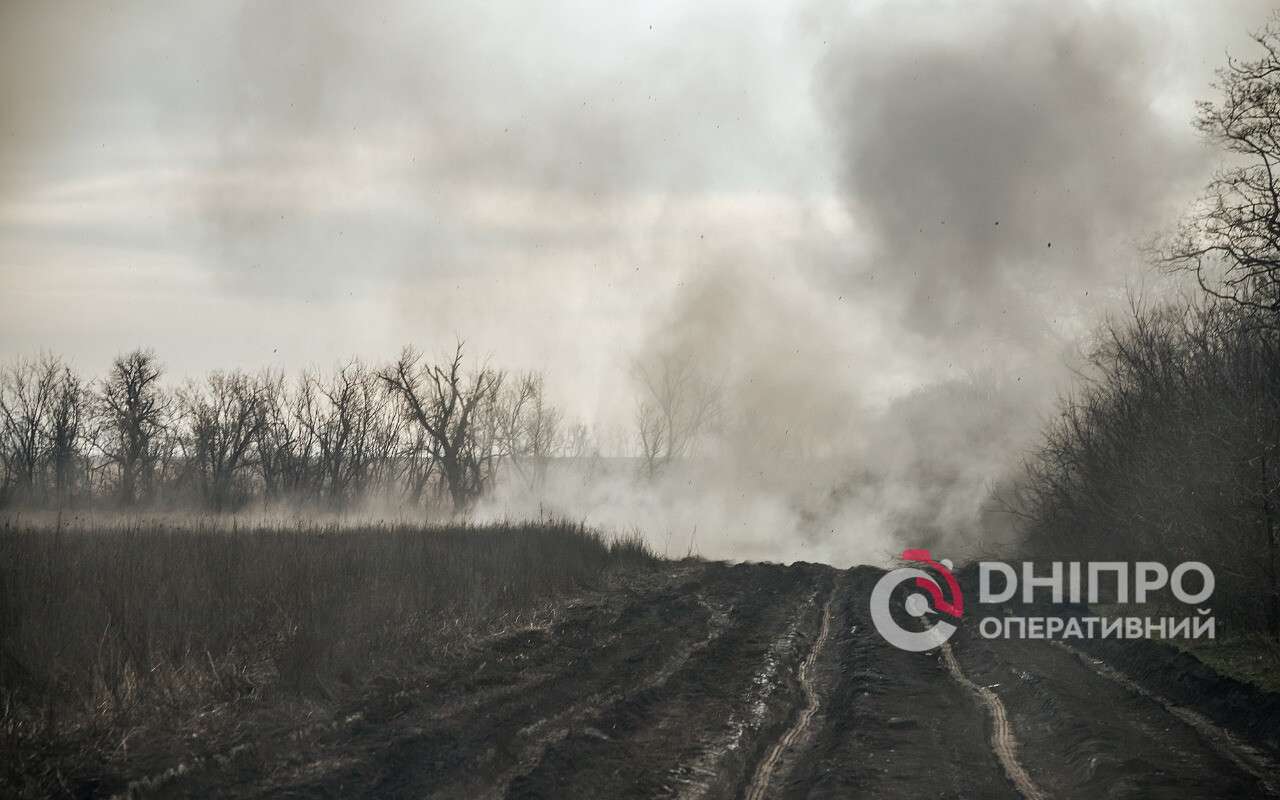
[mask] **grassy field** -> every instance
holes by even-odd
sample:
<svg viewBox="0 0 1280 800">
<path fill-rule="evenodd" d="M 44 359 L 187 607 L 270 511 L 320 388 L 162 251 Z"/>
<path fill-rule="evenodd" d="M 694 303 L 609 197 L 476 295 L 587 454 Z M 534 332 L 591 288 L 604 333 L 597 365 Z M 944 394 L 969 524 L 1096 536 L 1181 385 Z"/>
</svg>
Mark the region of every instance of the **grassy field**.
<svg viewBox="0 0 1280 800">
<path fill-rule="evenodd" d="M 225 704 L 256 707 L 324 703 L 374 682 L 415 674 L 477 638 L 546 621 L 560 598 L 603 585 L 612 573 L 645 567 L 653 558 L 638 539 L 612 541 L 580 526 L 556 523 L 470 527 L 255 525 L 198 520 L 182 523 L 136 520 L 55 525 L 10 520 L 0 524 L 0 728 L 6 750 L 20 754 L 44 743 L 88 738 L 107 742 L 134 729 L 166 728 Z"/>
<path fill-rule="evenodd" d="M 1228 676 L 1270 692 L 1280 693 L 1280 644 L 1262 634 L 1255 633 L 1219 638 L 1211 640 L 1203 639 L 1182 641 L 1172 640 L 1174 644 L 1192 654 L 1221 675 Z"/>
<path fill-rule="evenodd" d="M 1261 632 L 1233 630 L 1222 626 L 1217 628 L 1215 638 L 1171 638 L 1163 640 L 1169 645 L 1192 655 L 1220 675 L 1234 679 L 1266 691 L 1280 693 L 1280 644 Z M 1147 606 L 1119 604 L 1090 604 L 1092 613 L 1110 617 L 1141 616 L 1150 612 Z M 1181 612 L 1176 608 L 1169 608 L 1168 613 L 1176 615 Z"/>
</svg>

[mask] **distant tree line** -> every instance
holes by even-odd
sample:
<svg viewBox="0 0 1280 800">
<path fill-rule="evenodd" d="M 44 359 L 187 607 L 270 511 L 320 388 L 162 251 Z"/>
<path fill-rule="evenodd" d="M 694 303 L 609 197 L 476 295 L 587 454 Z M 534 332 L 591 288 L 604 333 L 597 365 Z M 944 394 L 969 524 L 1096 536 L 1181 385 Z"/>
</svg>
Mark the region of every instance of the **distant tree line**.
<svg viewBox="0 0 1280 800">
<path fill-rule="evenodd" d="M 484 365 L 467 366 L 460 343 L 449 358 L 435 364 L 409 348 L 394 363 L 378 369 L 354 359 L 324 374 L 310 369 L 290 379 L 280 372 L 215 371 L 172 389 L 164 382 L 164 369 L 154 352 L 139 349 L 116 358 L 104 378 L 89 380 L 56 355 L 17 359 L 0 368 L 0 505 L 32 507 L 198 507 L 214 511 L 235 510 L 253 502 L 343 509 L 373 498 L 466 511 L 492 484 L 501 469 L 534 488 L 545 478 L 547 463 L 554 457 L 586 455 L 592 446 L 589 432 L 582 425 L 570 426 L 547 397 L 541 374 L 513 374 Z"/>
</svg>

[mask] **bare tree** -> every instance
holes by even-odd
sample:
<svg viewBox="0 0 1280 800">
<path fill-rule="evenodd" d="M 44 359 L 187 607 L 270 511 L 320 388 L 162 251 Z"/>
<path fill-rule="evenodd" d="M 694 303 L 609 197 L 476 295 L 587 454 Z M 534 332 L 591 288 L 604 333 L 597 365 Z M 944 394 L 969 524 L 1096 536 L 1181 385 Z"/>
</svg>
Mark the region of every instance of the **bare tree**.
<svg viewBox="0 0 1280 800">
<path fill-rule="evenodd" d="M 656 477 L 671 461 L 691 456 L 698 439 L 706 433 L 719 414 L 721 404 L 718 384 L 707 379 L 696 367 L 692 359 L 678 355 L 667 355 L 649 363 L 635 362 L 632 372 L 641 389 L 641 396 L 637 403 L 636 420 L 638 442 L 641 448 L 642 468 L 648 477 Z"/>
<path fill-rule="evenodd" d="M 339 506 L 368 493 L 373 484 L 387 477 L 399 432 L 391 407 L 392 398 L 380 383 L 378 376 L 356 359 L 336 370 L 329 379 L 323 380 L 313 374 L 303 375 L 305 403 L 300 405 L 299 420 L 315 445 L 321 492 L 330 504 Z"/>
<path fill-rule="evenodd" d="M 1193 365 L 1172 375 L 1112 378 L 1112 387 L 1124 385 L 1125 395 L 1115 388 L 1114 400 L 1129 415 L 1149 400 L 1133 387 L 1186 384 L 1183 394 L 1192 405 L 1183 409 L 1184 419 L 1211 420 L 1218 446 L 1202 448 L 1210 454 L 1226 450 L 1247 455 L 1220 466 L 1237 480 L 1233 487 L 1256 485 L 1247 500 L 1248 516 L 1256 518 L 1265 554 L 1268 624 L 1271 634 L 1280 640 L 1280 523 L 1277 504 L 1280 480 L 1280 283 L 1280 19 L 1279 15 L 1252 37 L 1259 48 L 1253 59 L 1230 58 L 1218 74 L 1219 101 L 1199 102 L 1196 126 L 1206 139 L 1227 153 L 1227 164 L 1217 172 L 1178 233 L 1157 256 L 1166 267 L 1193 272 L 1203 292 L 1234 310 L 1231 314 L 1210 303 L 1192 325 L 1162 339 L 1179 344 L 1189 356 L 1182 361 Z M 1138 341 L 1129 351 L 1112 353 L 1112 363 L 1130 363 L 1142 356 L 1147 367 L 1155 358 L 1153 350 L 1142 350 Z M 1228 425 L 1219 420 L 1225 407 L 1237 411 Z M 1133 338 L 1145 334 L 1141 319 L 1130 332 Z M 1205 386 L 1202 377 L 1211 375 L 1217 384 Z M 1162 352 L 1160 364 L 1177 363 Z M 1236 473 L 1247 463 L 1248 478 Z"/>
<path fill-rule="evenodd" d="M 397 438 L 399 445 L 394 458 L 399 467 L 399 473 L 404 489 L 404 495 L 412 505 L 421 505 L 428 496 L 428 490 L 437 474 L 438 461 L 434 442 L 426 431 L 414 421 L 402 416 L 400 420 L 406 424 L 399 430 L 400 434 Z"/>
<path fill-rule="evenodd" d="M 108 376 L 102 383 L 96 399 L 98 422 L 94 440 L 106 463 L 117 471 L 117 489 L 120 502 L 126 506 L 136 505 L 140 493 L 148 494 L 151 489 L 156 465 L 161 456 L 160 439 L 166 428 L 170 404 L 159 383 L 162 371 L 153 352 L 139 349 L 115 359 Z"/>
<path fill-rule="evenodd" d="M 162 370 L 153 352 L 140 350 L 116 357 L 106 378 L 90 386 L 56 357 L 19 361 L 0 369 L 0 502 L 70 502 L 75 498 L 115 495 L 121 506 L 198 499 L 214 511 L 226 510 L 251 497 L 272 501 L 322 502 L 340 509 L 379 493 L 418 504 L 448 498 L 456 510 L 465 511 L 508 466 L 532 487 L 543 481 L 548 464 L 567 442 L 561 412 L 547 399 L 542 376 L 527 372 L 508 385 L 503 372 L 484 366 L 468 369 L 460 343 L 449 360 L 432 365 L 408 348 L 397 363 L 377 372 L 355 359 L 322 376 L 308 370 L 290 385 L 282 373 L 212 372 L 169 393 L 162 386 Z M 589 436 L 582 428 L 577 447 L 582 451 Z"/>
<path fill-rule="evenodd" d="M 1280 323 L 1280 230 L 1280 21 L 1280 17 L 1253 37 L 1263 52 L 1254 60 L 1229 59 L 1226 67 L 1218 71 L 1219 102 L 1200 101 L 1195 125 L 1207 140 L 1225 150 L 1233 160 L 1213 177 L 1196 208 L 1177 235 L 1157 256 L 1168 267 L 1192 271 L 1204 292 L 1262 314 L 1259 321 L 1271 327 Z"/>
<path fill-rule="evenodd" d="M 642 399 L 637 402 L 636 415 L 637 436 L 644 475 L 652 479 L 657 476 L 668 459 L 669 448 L 663 414 L 659 406 L 650 399 Z"/>
<path fill-rule="evenodd" d="M 573 467 L 573 473 L 582 486 L 590 486 L 595 479 L 602 465 L 602 442 L 589 426 L 581 422 L 576 422 L 568 426 L 561 438 L 560 453 Z"/>
<path fill-rule="evenodd" d="M 533 490 L 544 483 L 547 468 L 552 458 L 560 451 L 563 440 L 562 414 L 546 397 L 543 376 L 530 372 L 521 375 L 504 388 L 497 400 L 493 412 L 501 454 L 508 459 L 518 478 Z"/>
<path fill-rule="evenodd" d="M 45 432 L 46 419 L 56 399 L 62 363 L 51 355 L 38 360 L 20 358 L 0 370 L 0 434 L 3 438 L 0 451 L 4 461 L 8 493 L 29 501 L 35 500 L 40 489 L 39 478 L 48 450 L 48 442 Z"/>
<path fill-rule="evenodd" d="M 51 472 L 53 496 L 59 508 L 72 501 L 75 492 L 76 477 L 79 472 L 77 462 L 83 462 L 83 442 L 86 424 L 88 391 L 84 381 L 66 365 L 61 365 L 53 389 L 52 399 L 47 408 L 41 432 L 47 444 Z"/>
<path fill-rule="evenodd" d="M 563 437 L 562 452 L 565 457 L 576 460 L 600 455 L 600 446 L 594 439 L 590 428 L 582 422 L 576 422 L 569 426 Z"/>
<path fill-rule="evenodd" d="M 260 379 L 261 391 L 258 407 L 259 418 L 255 447 L 264 498 L 267 502 L 286 500 L 302 501 L 310 488 L 311 463 L 314 446 L 313 436 L 300 420 L 299 409 L 303 404 L 299 401 L 309 387 L 304 376 L 299 379 L 297 391 L 291 391 L 283 375 L 278 373 L 264 373 Z"/>
<path fill-rule="evenodd" d="M 463 344 L 459 341 L 451 359 L 442 365 L 425 364 L 416 350 L 406 347 L 396 363 L 380 371 L 378 375 L 397 402 L 406 419 L 419 427 L 430 441 L 430 448 L 443 476 L 455 510 L 466 510 L 483 491 L 491 478 L 494 459 L 494 444 L 476 424 L 483 405 L 494 402 L 503 384 L 504 374 L 485 365 L 468 373 L 464 368 Z"/>
<path fill-rule="evenodd" d="M 191 383 L 180 393 L 179 398 L 188 431 L 187 454 L 202 495 L 208 507 L 215 511 L 223 511 L 232 503 L 236 478 L 248 462 L 252 446 L 259 436 L 262 419 L 260 405 L 263 392 L 262 384 L 243 373 L 214 371 L 201 383 Z"/>
</svg>

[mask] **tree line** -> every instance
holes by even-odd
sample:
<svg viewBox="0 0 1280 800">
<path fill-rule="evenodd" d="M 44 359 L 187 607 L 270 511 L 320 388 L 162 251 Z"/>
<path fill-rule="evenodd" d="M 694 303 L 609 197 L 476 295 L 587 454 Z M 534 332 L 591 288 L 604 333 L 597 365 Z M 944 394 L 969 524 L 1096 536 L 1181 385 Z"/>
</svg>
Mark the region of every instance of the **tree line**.
<svg viewBox="0 0 1280 800">
<path fill-rule="evenodd" d="M 1149 305 L 1134 301 L 1129 314 L 1104 325 L 1090 353 L 1088 377 L 1062 404 L 1020 482 L 1017 509 L 1026 517 L 1027 547 L 1037 556 L 1068 560 L 1204 562 L 1213 566 L 1217 580 L 1215 611 L 1225 622 L 1247 629 L 1280 630 L 1280 590 L 1277 534 L 1280 528 L 1280 335 L 1275 329 L 1255 327 L 1253 316 L 1226 302 L 1191 298 L 1179 302 Z"/>
<path fill-rule="evenodd" d="M 290 379 L 282 371 L 216 371 L 173 388 L 166 383 L 164 368 L 154 351 L 138 349 L 115 358 L 104 378 L 87 379 L 56 354 L 16 359 L 0 367 L 0 507 L 69 508 L 200 508 L 216 512 L 237 510 L 252 503 L 343 510 L 376 498 L 405 507 L 468 511 L 502 476 L 533 492 L 543 488 L 552 461 L 601 456 L 601 437 L 583 423 L 571 423 L 549 396 L 540 372 L 511 372 L 467 360 L 460 342 L 446 358 L 432 360 L 408 346 L 395 361 L 376 368 L 355 358 L 325 373 L 309 369 Z M 690 357 L 666 354 L 632 364 L 636 387 L 632 439 L 614 454 L 633 455 L 640 479 L 656 479 L 675 461 L 691 456 L 720 413 L 719 385 L 705 379 Z"/>
<path fill-rule="evenodd" d="M 1031 552 L 1078 560 L 1152 559 L 1167 562 L 1198 560 L 1211 564 L 1216 572 L 1215 613 L 1240 630 L 1265 630 L 1280 640 L 1280 28 L 1276 20 L 1253 37 L 1259 49 L 1253 59 L 1231 59 L 1218 74 L 1219 100 L 1199 103 L 1195 124 L 1203 136 L 1222 151 L 1226 159 L 1176 233 L 1152 249 L 1160 266 L 1192 275 L 1199 292 L 1177 301 L 1153 304 L 1133 301 L 1128 315 L 1103 325 L 1089 354 L 1089 369 L 1074 394 L 1066 398 L 1028 466 L 1011 508 L 1022 516 Z"/>
<path fill-rule="evenodd" d="M 117 357 L 101 380 L 87 380 L 57 355 L 15 359 L 0 370 L 0 504 L 70 509 L 95 504 L 125 508 L 198 506 L 213 511 L 234 510 L 254 501 L 341 509 L 377 496 L 417 506 L 438 504 L 465 511 L 490 487 L 501 469 L 533 487 L 543 480 L 551 457 L 587 455 L 592 445 L 585 426 L 567 424 L 561 411 L 547 397 L 543 377 L 536 372 L 510 373 L 481 364 L 467 365 L 461 343 L 448 358 L 434 363 L 408 347 L 395 362 L 378 369 L 353 359 L 325 374 L 311 369 L 289 379 L 281 372 L 216 371 L 172 389 L 164 383 L 164 369 L 154 352 L 140 349 Z"/>
</svg>

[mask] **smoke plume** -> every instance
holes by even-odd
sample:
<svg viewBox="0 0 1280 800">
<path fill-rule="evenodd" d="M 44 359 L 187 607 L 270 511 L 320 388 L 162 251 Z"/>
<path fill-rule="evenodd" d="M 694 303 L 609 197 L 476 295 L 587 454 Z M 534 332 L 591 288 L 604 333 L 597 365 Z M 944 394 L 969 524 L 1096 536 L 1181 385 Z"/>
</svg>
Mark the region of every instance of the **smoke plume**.
<svg viewBox="0 0 1280 800">
<path fill-rule="evenodd" d="M 138 344 L 155 346 L 177 376 L 226 367 L 297 369 L 356 356 L 380 364 L 407 342 L 440 353 L 458 336 L 496 365 L 540 370 L 567 417 L 591 426 L 595 453 L 533 492 L 509 484 L 487 502 L 483 515 L 558 513 L 620 530 L 638 528 L 667 553 L 843 563 L 880 560 L 906 542 L 955 553 L 999 547 L 1013 532 L 986 508 L 989 491 L 1016 471 L 1090 327 L 1144 272 L 1135 245 L 1170 223 L 1212 166 L 1187 123 L 1227 45 L 1240 50 L 1267 10 L 1253 0 L 1207 6 L 935 3 L 666 4 L 590 9 L 577 4 L 430 6 L 392 0 L 369 10 L 342 3 L 105 3 L 79 8 L 74 25 L 52 4 L 5 3 L 0 9 L 0 323 L 4 357 L 49 347 L 91 373 Z M 715 410 L 680 463 L 641 479 L 635 421 L 644 393 L 636 367 L 681 363 L 716 394 Z"/>
</svg>

